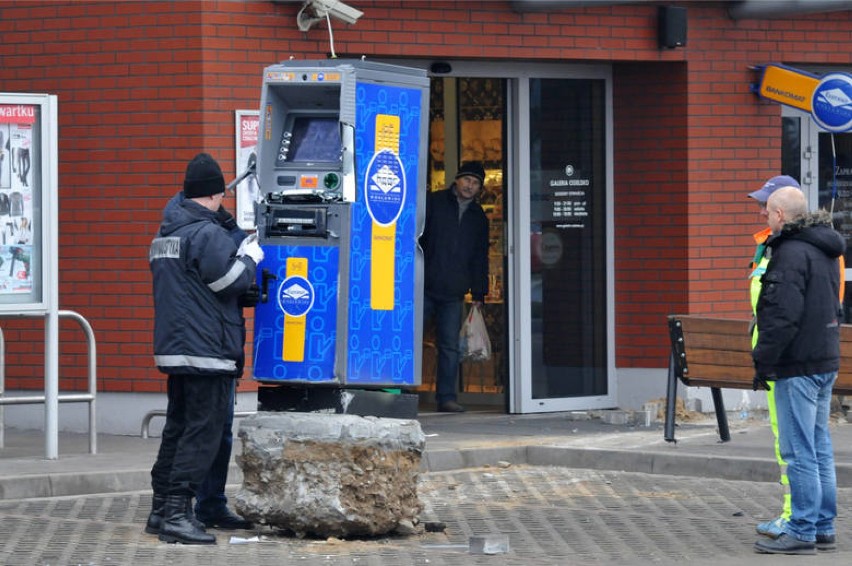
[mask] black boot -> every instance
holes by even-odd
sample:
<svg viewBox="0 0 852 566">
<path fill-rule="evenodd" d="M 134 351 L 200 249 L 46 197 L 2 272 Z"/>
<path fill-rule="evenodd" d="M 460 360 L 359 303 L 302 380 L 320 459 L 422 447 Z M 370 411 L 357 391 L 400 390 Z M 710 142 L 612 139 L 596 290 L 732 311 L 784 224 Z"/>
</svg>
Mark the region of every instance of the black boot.
<svg viewBox="0 0 852 566">
<path fill-rule="evenodd" d="M 194 526 L 202 531 L 206 532 L 206 527 L 205 523 L 199 520 L 195 515 L 192 502 L 192 498 L 187 498 L 186 507 L 186 515 L 188 519 Z"/>
<path fill-rule="evenodd" d="M 160 530 L 163 518 L 166 499 L 165 495 L 154 494 L 152 501 L 152 509 L 148 517 L 144 531 L 149 534 L 158 534 Z"/>
<path fill-rule="evenodd" d="M 195 544 L 199 545 L 206 544 L 216 544 L 216 536 L 207 533 L 195 525 L 187 514 L 191 501 L 191 497 L 183 495 L 168 495 L 165 502 L 164 515 L 159 534 L 159 540 L 169 543 Z"/>
<path fill-rule="evenodd" d="M 154 494 L 152 501 L 152 509 L 150 513 L 144 531 L 149 534 L 158 534 L 161 527 L 164 514 L 164 508 L 166 499 L 166 495 L 160 495 Z M 189 521 L 199 529 L 206 532 L 205 524 L 197 519 L 194 515 L 191 497 L 187 501 L 186 515 Z"/>
</svg>

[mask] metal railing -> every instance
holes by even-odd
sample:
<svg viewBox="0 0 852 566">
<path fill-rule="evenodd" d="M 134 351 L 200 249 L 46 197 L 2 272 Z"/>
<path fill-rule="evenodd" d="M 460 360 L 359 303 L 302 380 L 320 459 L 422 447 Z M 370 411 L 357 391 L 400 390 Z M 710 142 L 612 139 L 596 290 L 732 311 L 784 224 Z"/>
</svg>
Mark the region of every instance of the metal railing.
<svg viewBox="0 0 852 566">
<path fill-rule="evenodd" d="M 145 439 L 149 438 L 150 421 L 155 417 L 166 417 L 166 410 L 151 410 L 143 418 L 141 428 L 141 437 Z M 243 412 L 234 412 L 234 418 L 240 418 L 256 414 L 256 411 L 247 411 Z"/>
<path fill-rule="evenodd" d="M 92 455 L 97 453 L 97 433 L 96 410 L 97 383 L 96 366 L 96 344 L 93 330 L 88 321 L 81 315 L 73 311 L 65 310 L 59 310 L 57 316 L 75 319 L 84 330 L 88 343 L 88 393 L 71 393 L 58 395 L 58 402 L 63 403 L 86 402 L 89 406 L 89 451 Z M 37 404 L 46 403 L 46 395 L 5 397 L 5 339 L 0 328 L 0 448 L 5 447 L 5 416 L 3 412 L 4 405 L 30 404 Z M 47 439 L 48 432 L 46 429 L 45 434 Z"/>
</svg>

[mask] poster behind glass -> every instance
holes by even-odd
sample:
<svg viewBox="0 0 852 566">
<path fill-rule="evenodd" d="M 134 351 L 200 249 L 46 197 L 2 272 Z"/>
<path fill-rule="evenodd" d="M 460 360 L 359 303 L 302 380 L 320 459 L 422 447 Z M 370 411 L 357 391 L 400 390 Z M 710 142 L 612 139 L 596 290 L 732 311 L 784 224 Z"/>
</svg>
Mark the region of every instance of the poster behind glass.
<svg viewBox="0 0 852 566">
<path fill-rule="evenodd" d="M 41 165 L 40 106 L 24 104 L 7 104 L 0 102 L 0 304 L 27 302 L 33 298 L 40 300 L 39 278 L 37 274 L 40 226 Z"/>
<path fill-rule="evenodd" d="M 256 154 L 258 139 L 259 111 L 238 110 L 236 116 L 236 174 L 238 175 L 245 171 L 248 166 L 258 158 Z M 237 219 L 239 227 L 245 230 L 255 230 L 256 226 L 254 205 L 260 198 L 257 180 L 254 175 L 249 175 L 237 185 L 236 190 Z"/>
</svg>

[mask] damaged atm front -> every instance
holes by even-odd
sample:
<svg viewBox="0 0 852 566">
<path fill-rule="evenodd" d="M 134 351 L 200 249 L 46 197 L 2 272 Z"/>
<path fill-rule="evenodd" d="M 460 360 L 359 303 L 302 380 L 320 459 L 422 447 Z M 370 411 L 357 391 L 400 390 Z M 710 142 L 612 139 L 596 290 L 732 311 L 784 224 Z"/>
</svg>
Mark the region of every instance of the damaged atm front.
<svg viewBox="0 0 852 566">
<path fill-rule="evenodd" d="M 423 256 L 417 243 L 424 220 L 429 81 L 422 70 L 356 60 L 324 60 L 320 61 L 289 61 L 265 68 L 262 88 L 257 170 L 261 201 L 256 206 L 258 236 L 266 257 L 257 270 L 262 297 L 256 308 L 254 336 L 254 378 L 265 384 L 289 387 L 262 388 L 259 397 L 262 410 L 300 410 L 297 401 L 313 394 L 315 399 L 343 399 L 338 392 L 366 391 L 409 388 L 421 384 Z"/>
</svg>

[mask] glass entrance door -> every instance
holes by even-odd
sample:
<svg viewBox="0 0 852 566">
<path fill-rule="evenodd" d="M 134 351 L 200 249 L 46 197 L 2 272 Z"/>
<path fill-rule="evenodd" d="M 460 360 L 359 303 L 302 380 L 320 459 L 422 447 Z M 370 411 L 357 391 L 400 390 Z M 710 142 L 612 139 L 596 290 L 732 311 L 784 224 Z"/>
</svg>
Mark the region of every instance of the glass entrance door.
<svg viewBox="0 0 852 566">
<path fill-rule="evenodd" d="M 507 380 L 506 330 L 504 213 L 506 194 L 504 179 L 506 147 L 505 137 L 507 108 L 506 91 L 508 81 L 503 77 L 432 77 L 430 85 L 430 126 L 427 180 L 429 191 L 440 191 L 450 186 L 461 163 L 474 161 L 482 163 L 485 173 L 484 187 L 477 199 L 489 221 L 489 285 L 482 311 L 491 342 L 492 354 L 488 361 L 461 362 L 458 375 L 458 400 L 469 408 L 505 407 L 505 384 Z M 437 349 L 435 343 L 433 323 L 424 326 L 424 355 L 422 391 L 435 391 Z"/>
<path fill-rule="evenodd" d="M 529 346 L 520 350 L 521 373 L 530 377 L 522 383 L 512 408 L 516 413 L 601 408 L 614 405 L 613 357 L 608 339 L 612 334 L 610 310 L 610 216 L 611 174 L 608 167 L 609 121 L 607 116 L 609 82 L 604 78 L 530 78 L 519 82 L 520 120 L 519 171 L 523 186 L 517 209 L 524 231 L 518 235 L 529 244 L 529 262 L 521 260 L 518 280 L 521 299 L 516 310 Z"/>
<path fill-rule="evenodd" d="M 468 406 L 506 404 L 511 413 L 522 413 L 606 408 L 616 406 L 613 336 L 612 169 L 611 68 L 605 65 L 578 65 L 499 62 L 397 60 L 393 63 L 441 71 L 431 77 L 429 191 L 446 187 L 459 161 L 478 158 L 485 165 L 487 190 L 481 201 L 491 223 L 490 284 L 485 320 L 496 352 L 488 364 L 463 364 L 459 376 L 459 400 Z M 434 382 L 434 349 L 425 328 L 423 390 L 429 392 Z"/>
<path fill-rule="evenodd" d="M 820 130 L 808 113 L 785 107 L 783 113 L 782 128 L 782 172 L 800 180 L 802 187 L 808 198 L 809 205 L 812 210 L 823 209 L 831 211 L 834 228 L 846 238 L 847 250 L 845 257 L 846 272 L 845 323 L 852 321 L 852 261 L 852 187 L 852 133 L 832 133 Z"/>
</svg>

